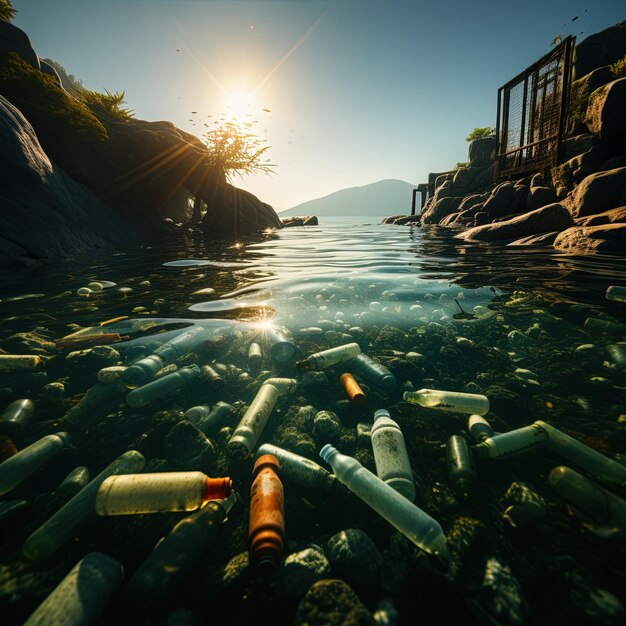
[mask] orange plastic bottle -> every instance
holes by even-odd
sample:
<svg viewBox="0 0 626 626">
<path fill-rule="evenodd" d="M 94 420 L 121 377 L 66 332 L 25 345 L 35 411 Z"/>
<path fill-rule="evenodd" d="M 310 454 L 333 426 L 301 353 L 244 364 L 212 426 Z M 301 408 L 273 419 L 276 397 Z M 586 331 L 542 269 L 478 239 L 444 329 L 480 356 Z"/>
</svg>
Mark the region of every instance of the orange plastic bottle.
<svg viewBox="0 0 626 626">
<path fill-rule="evenodd" d="M 268 454 L 258 458 L 253 468 L 253 481 L 250 493 L 249 548 L 251 563 L 256 572 L 264 576 L 268 576 L 274 573 L 278 568 L 283 550 L 285 533 L 284 510 L 284 495 L 283 486 L 279 476 L 280 463 L 276 457 Z"/>
<path fill-rule="evenodd" d="M 340 376 L 340 380 L 351 402 L 358 406 L 364 406 L 366 399 L 365 394 L 351 373 L 345 373 Z"/>
</svg>

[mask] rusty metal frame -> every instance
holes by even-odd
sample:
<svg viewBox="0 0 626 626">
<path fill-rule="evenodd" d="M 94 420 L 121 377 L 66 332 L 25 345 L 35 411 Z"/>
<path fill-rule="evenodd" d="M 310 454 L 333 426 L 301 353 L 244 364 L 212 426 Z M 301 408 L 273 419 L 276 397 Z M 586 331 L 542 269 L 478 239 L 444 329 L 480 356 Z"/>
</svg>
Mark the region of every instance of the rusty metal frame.
<svg viewBox="0 0 626 626">
<path fill-rule="evenodd" d="M 548 168 L 557 164 L 560 156 L 561 140 L 566 127 L 573 60 L 575 37 L 569 36 L 554 49 L 498 89 L 496 132 L 496 146 L 494 166 L 494 177 L 496 181 L 516 178 Z M 512 90 L 521 85 L 523 90 L 519 138 L 514 147 L 509 146 L 510 105 Z M 551 124 L 547 130 L 544 126 L 544 112 L 550 112 L 550 106 L 553 114 L 558 118 L 556 132 L 548 132 L 555 129 Z M 540 118 L 537 119 L 537 99 L 539 94 L 543 100 L 548 92 L 552 94 L 551 98 L 559 102 L 548 105 L 541 104 Z M 556 61 L 556 71 L 541 75 L 541 71 Z M 560 94 L 557 88 L 560 82 L 561 87 Z M 555 89 L 549 91 L 551 84 Z"/>
</svg>

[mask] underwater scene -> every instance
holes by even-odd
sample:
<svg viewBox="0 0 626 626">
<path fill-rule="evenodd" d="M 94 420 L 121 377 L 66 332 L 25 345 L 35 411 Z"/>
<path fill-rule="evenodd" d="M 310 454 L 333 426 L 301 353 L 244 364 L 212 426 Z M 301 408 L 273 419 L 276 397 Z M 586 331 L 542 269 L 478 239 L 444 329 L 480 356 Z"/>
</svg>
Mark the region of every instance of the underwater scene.
<svg viewBox="0 0 626 626">
<path fill-rule="evenodd" d="M 485 624 L 620 624 L 625 619 L 626 439 L 626 272 L 621 258 L 608 255 L 577 257 L 545 249 L 463 242 L 444 231 L 334 218 L 313 227 L 285 229 L 222 244 L 194 234 L 137 250 L 48 265 L 28 277 L 4 277 L 0 302 L 0 605 L 3 625 L 66 622 L 58 607 L 73 606 L 72 623 L 210 624 Z M 63 593 L 78 596 L 77 603 L 59 603 Z"/>
</svg>

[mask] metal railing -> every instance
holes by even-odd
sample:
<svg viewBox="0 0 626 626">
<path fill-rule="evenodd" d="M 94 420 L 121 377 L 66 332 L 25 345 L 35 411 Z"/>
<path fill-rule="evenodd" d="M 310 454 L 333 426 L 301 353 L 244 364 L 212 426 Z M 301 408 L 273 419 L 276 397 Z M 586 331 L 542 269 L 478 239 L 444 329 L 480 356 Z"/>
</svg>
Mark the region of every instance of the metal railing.
<svg viewBox="0 0 626 626">
<path fill-rule="evenodd" d="M 515 178 L 553 166 L 558 162 L 561 138 L 565 130 L 575 37 L 569 36 L 553 50 L 530 66 L 498 90 L 496 138 L 496 153 L 494 167 L 494 179 Z"/>
</svg>

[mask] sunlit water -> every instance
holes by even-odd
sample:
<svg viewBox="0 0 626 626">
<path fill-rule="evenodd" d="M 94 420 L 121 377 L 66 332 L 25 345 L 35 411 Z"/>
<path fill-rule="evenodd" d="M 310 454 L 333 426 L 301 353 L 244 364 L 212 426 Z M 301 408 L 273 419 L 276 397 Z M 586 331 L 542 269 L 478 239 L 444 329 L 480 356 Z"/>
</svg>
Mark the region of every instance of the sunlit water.
<svg viewBox="0 0 626 626">
<path fill-rule="evenodd" d="M 364 383 L 368 401 L 363 409 L 350 408 L 337 377 L 350 365 L 332 367 L 323 384 L 300 385 L 295 395 L 282 397 L 260 441 L 291 447 L 315 459 L 323 442 L 316 432 L 297 433 L 299 426 L 288 421 L 290 407 L 308 405 L 338 413 L 342 421 L 344 449 L 373 470 L 371 453 L 356 436 L 356 423 L 371 422 L 374 409 L 387 408 L 403 428 L 418 486 L 418 502 L 449 531 L 461 516 L 476 518 L 487 527 L 487 539 L 513 568 L 527 594 L 540 594 L 533 610 L 547 611 L 552 591 L 541 589 L 534 577 L 548 576 L 549 566 L 541 558 L 565 558 L 558 572 L 577 560 L 593 582 L 621 597 L 623 581 L 609 542 L 596 536 L 598 528 L 585 530 L 579 519 L 569 520 L 564 505 L 547 486 L 546 475 L 561 460 L 546 454 L 479 464 L 479 492 L 468 504 L 457 501 L 447 481 L 444 444 L 449 436 L 466 431 L 465 417 L 410 406 L 401 401 L 402 390 L 428 388 L 483 393 L 491 399 L 490 422 L 496 431 L 511 430 L 542 418 L 621 462 L 626 451 L 626 305 L 605 300 L 606 286 L 626 284 L 623 258 L 604 256 L 578 258 L 542 249 L 467 244 L 440 230 L 379 225 L 375 219 L 354 220 L 339 218 L 323 220 L 319 227 L 286 229 L 233 243 L 212 242 L 187 235 L 159 245 L 45 266 L 36 272 L 2 278 L 0 333 L 6 352 L 29 352 L 13 335 L 43 328 L 52 342 L 77 329 L 122 316 L 147 322 L 139 327 L 125 320 L 107 330 L 128 338 L 114 346 L 127 364 L 196 322 L 225 340 L 217 353 L 197 351 L 178 363 L 219 363 L 231 368 L 222 396 L 205 386 L 188 387 L 137 412 L 120 405 L 117 416 L 135 419 L 138 426 L 127 433 L 100 425 L 96 431 L 103 440 L 94 472 L 129 447 L 145 448 L 157 459 L 163 434 L 149 425 L 156 410 L 178 411 L 178 418 L 194 404 L 235 403 L 240 416 L 270 369 L 283 376 L 297 376 L 294 364 L 273 365 L 266 348 L 262 375 L 248 371 L 247 347 L 253 339 L 262 343 L 268 324 L 283 329 L 292 340 L 299 360 L 318 350 L 356 341 L 364 352 L 393 370 L 399 387 L 391 396 Z M 296 549 L 351 526 L 366 529 L 382 551 L 390 550 L 390 529 L 371 513 L 317 509 L 314 494 L 288 496 L 288 536 Z M 37 401 L 37 426 L 18 443 L 18 448 L 47 433 L 95 380 L 95 372 L 76 368 L 62 356 L 50 361 L 48 382 L 65 381 L 67 399 L 49 403 L 40 387 L 21 386 Z M 504 493 L 515 480 L 528 482 L 554 506 L 547 530 L 539 534 L 544 547 L 527 550 L 527 536 L 503 527 Z M 251 464 L 233 464 L 224 453 L 229 430 L 214 438 L 219 455 L 218 472 L 228 472 L 245 498 Z M 233 515 L 241 531 L 218 549 L 210 564 L 217 566 L 244 548 L 245 505 Z M 368 607 L 389 595 L 412 612 L 411 597 L 400 587 L 395 593 L 378 588 Z M 97 443 L 87 437 L 72 461 L 88 465 Z M 92 281 L 110 281 L 116 285 L 82 298 L 76 291 Z M 101 545 L 92 539 L 90 548 L 115 551 L 119 536 L 108 534 Z M 11 388 L 12 378 L 1 390 L 4 404 L 25 394 Z M 472 585 L 481 585 L 483 561 L 475 557 Z M 37 603 L 27 595 L 15 614 L 25 616 Z M 425 613 L 436 616 L 435 600 L 442 592 L 433 581 L 433 595 Z M 559 602 L 566 606 L 575 584 L 561 588 Z M 65 465 L 49 476 L 46 489 L 73 465 Z M 26 499 L 39 491 L 32 481 L 22 488 Z M 145 555 L 140 551 L 128 559 L 135 568 Z M 289 604 L 280 618 L 287 623 L 293 616 Z M 81 558 L 80 545 L 66 560 Z M 11 580 L 11 558 L 3 582 Z M 254 602 L 240 609 L 243 620 Z"/>
</svg>

